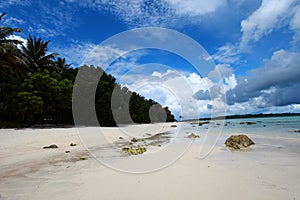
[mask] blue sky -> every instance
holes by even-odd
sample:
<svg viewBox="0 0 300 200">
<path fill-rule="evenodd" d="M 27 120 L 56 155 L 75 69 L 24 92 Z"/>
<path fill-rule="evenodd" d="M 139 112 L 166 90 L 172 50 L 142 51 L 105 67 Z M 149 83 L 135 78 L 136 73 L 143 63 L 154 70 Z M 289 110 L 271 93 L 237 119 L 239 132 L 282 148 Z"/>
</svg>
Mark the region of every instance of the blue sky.
<svg viewBox="0 0 300 200">
<path fill-rule="evenodd" d="M 178 0 L 63 0 L 45 1 L 39 0 L 7 0 L 0 3 L 0 10 L 7 13 L 1 25 L 23 28 L 23 32 L 13 37 L 24 39 L 30 34 L 51 41 L 48 52 L 57 52 L 75 67 L 84 63 L 85 59 L 92 54 L 95 47 L 105 40 L 118 33 L 136 28 L 149 27 L 160 27 L 175 30 L 186 35 L 199 43 L 207 53 L 209 60 L 215 62 L 215 69 L 209 74 L 204 75 L 195 70 L 191 64 L 174 53 L 153 49 L 137 50 L 118 59 L 106 70 L 115 76 L 120 83 L 170 108 L 176 116 L 182 115 L 186 118 L 191 118 L 205 116 L 225 110 L 227 114 L 231 114 L 283 112 L 300 112 L 300 2 L 296 0 Z M 219 72 L 222 76 L 221 80 L 213 81 L 213 76 Z M 115 49 L 113 52 L 122 54 L 122 49 Z M 180 89 L 183 85 L 189 89 Z M 214 96 L 214 92 L 223 94 Z M 195 104 L 197 108 L 188 104 Z"/>
</svg>

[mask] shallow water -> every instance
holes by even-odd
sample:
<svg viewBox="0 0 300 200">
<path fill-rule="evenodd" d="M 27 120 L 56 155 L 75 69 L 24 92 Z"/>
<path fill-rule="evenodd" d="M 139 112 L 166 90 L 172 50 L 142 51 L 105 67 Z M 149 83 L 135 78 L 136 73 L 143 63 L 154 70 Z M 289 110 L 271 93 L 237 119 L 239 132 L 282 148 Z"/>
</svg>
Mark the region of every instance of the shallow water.
<svg viewBox="0 0 300 200">
<path fill-rule="evenodd" d="M 200 126 L 194 123 L 187 123 L 182 126 L 180 132 L 183 133 L 191 132 L 195 131 L 201 133 L 211 131 L 215 131 L 220 132 L 226 134 L 236 134 L 240 133 L 247 134 L 252 134 L 264 136 L 289 137 L 296 138 L 300 138 L 300 133 L 295 131 L 300 129 L 300 116 L 293 116 L 291 117 L 276 117 L 256 118 L 234 119 L 230 119 L 222 121 L 223 120 L 214 120 L 207 124 Z M 247 122 L 251 122 L 255 124 L 248 125 Z"/>
<path fill-rule="evenodd" d="M 191 132 L 200 136 L 200 138 L 193 141 L 195 143 L 201 144 L 207 147 L 206 152 L 208 152 L 211 147 L 216 147 L 222 150 L 227 150 L 224 144 L 225 140 L 231 135 L 242 134 L 248 135 L 256 144 L 251 148 L 254 152 L 259 151 L 259 152 L 266 151 L 276 151 L 298 153 L 300 154 L 300 133 L 295 131 L 300 129 L 300 116 L 295 116 L 291 117 L 278 117 L 256 118 L 235 119 L 225 120 L 219 120 L 209 121 L 211 123 L 200 126 L 195 122 L 187 122 L 182 124 L 178 129 L 174 131 L 174 143 L 191 142 L 187 137 Z M 247 122 L 252 122 L 252 124 L 248 126 Z"/>
</svg>

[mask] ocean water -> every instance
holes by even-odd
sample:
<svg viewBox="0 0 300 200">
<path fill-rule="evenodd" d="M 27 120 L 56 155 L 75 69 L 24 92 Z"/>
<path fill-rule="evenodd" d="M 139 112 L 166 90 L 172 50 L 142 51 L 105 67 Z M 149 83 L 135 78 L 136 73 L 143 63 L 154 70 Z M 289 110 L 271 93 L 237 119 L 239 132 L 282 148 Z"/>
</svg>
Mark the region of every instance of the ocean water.
<svg viewBox="0 0 300 200">
<path fill-rule="evenodd" d="M 224 145 L 225 140 L 231 135 L 244 134 L 250 137 L 256 144 L 251 148 L 253 152 L 267 152 L 265 151 L 278 152 L 295 153 L 300 154 L 300 132 L 294 132 L 300 130 L 300 116 L 292 116 L 290 117 L 275 117 L 255 118 L 251 118 L 220 120 L 212 120 L 210 123 L 199 126 L 196 121 L 183 123 L 177 130 L 177 134 L 172 142 L 185 144 L 192 141 L 187 136 L 193 133 L 201 137 L 192 142 L 203 145 L 203 149 L 201 150 L 200 157 L 204 157 L 209 154 L 214 147 L 225 152 L 230 152 Z M 245 122 L 252 122 L 253 124 L 249 125 Z"/>
<path fill-rule="evenodd" d="M 300 138 L 300 134 L 299 132 L 295 132 L 296 130 L 300 130 L 300 117 L 298 116 L 290 116 L 288 117 L 272 117 L 258 118 L 236 119 L 227 120 L 226 119 L 227 125 L 223 127 L 223 132 L 226 133 L 240 133 L 261 135 L 268 136 L 272 136 L 293 137 Z M 248 125 L 246 123 L 242 124 L 241 123 L 241 122 L 253 122 L 256 124 Z"/>
<path fill-rule="evenodd" d="M 242 134 L 260 136 L 281 137 L 296 138 L 300 138 L 300 132 L 294 132 L 300 130 L 300 116 L 289 116 L 285 117 L 275 117 L 253 118 L 229 119 L 223 121 L 221 120 L 212 120 L 209 124 L 205 124 L 199 127 L 197 122 L 191 122 L 183 124 L 180 131 L 181 135 L 190 133 L 203 134 L 210 131 L 211 133 L 215 132 L 226 135 L 231 134 Z M 248 126 L 247 122 L 251 122 L 254 123 Z"/>
</svg>

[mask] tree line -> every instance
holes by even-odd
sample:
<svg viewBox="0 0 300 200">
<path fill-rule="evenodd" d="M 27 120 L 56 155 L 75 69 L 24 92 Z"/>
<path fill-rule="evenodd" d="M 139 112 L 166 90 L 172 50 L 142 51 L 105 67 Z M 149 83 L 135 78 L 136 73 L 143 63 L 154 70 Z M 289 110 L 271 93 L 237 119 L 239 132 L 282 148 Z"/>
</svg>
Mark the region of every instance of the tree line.
<svg viewBox="0 0 300 200">
<path fill-rule="evenodd" d="M 153 100 L 149 100 L 121 85 L 116 83 L 116 78 L 105 72 L 99 67 L 89 66 L 84 66 L 77 68 L 73 68 L 67 63 L 66 59 L 61 57 L 56 53 L 48 53 L 47 49 L 50 41 L 45 41 L 40 38 L 29 35 L 25 44 L 18 40 L 14 39 L 10 39 L 10 36 L 23 31 L 19 28 L 14 28 L 2 26 L 0 28 L 0 126 L 12 127 L 19 126 L 29 126 L 33 124 L 73 124 L 72 105 L 72 95 L 75 79 L 77 74 L 80 69 L 88 68 L 93 70 L 100 71 L 102 75 L 98 83 L 95 98 L 95 108 L 99 125 L 112 126 L 116 125 L 115 117 L 112 111 L 112 106 L 115 106 L 114 110 L 125 110 L 124 106 L 128 107 L 131 119 L 137 123 L 147 123 L 151 122 L 149 115 L 152 106 L 158 106 L 161 110 L 165 111 L 166 115 L 164 119 L 159 117 L 153 120 L 156 122 L 163 121 L 174 121 L 174 117 L 167 107 L 163 107 L 158 103 Z M 128 99 L 129 105 L 111 105 L 112 93 L 116 92 L 124 99 Z M 121 123 L 131 123 L 132 121 L 125 119 L 121 119 Z M 0 23 L 5 14 L 5 13 L 0 15 Z"/>
</svg>

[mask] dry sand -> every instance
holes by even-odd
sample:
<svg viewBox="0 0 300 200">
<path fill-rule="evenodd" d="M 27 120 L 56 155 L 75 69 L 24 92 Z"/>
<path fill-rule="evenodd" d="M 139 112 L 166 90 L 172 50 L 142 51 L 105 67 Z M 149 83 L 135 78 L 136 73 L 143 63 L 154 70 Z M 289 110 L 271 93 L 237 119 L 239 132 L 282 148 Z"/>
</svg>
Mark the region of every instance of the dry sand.
<svg viewBox="0 0 300 200">
<path fill-rule="evenodd" d="M 128 141 L 133 137 L 145 137 L 166 131 L 171 130 L 170 124 L 156 124 L 154 125 L 126 126 L 119 128 L 103 128 L 100 135 L 98 128 L 34 129 L 15 130 L 11 129 L 0 130 L 0 199 L 27 199 L 34 200 L 49 199 L 72 200 L 77 199 L 84 200 L 103 199 L 107 200 L 114 199 L 137 199 L 141 200 L 164 199 L 180 200 L 185 199 L 202 199 L 209 200 L 220 199 L 267 200 L 300 199 L 300 143 L 299 139 L 283 138 L 270 138 L 259 136 L 252 136 L 256 144 L 250 151 L 240 152 L 232 152 L 226 149 L 223 144 L 228 135 L 222 135 L 213 151 L 204 159 L 198 159 L 199 149 L 202 145 L 201 138 L 195 141 L 187 150 L 186 142 L 172 142 L 172 145 L 150 146 L 146 154 L 134 156 L 125 156 L 120 152 L 115 150 L 120 146 L 113 146 L 109 145 L 123 140 Z M 57 144 L 59 149 L 43 149 L 43 145 Z M 150 167 L 158 167 L 155 172 L 143 173 L 154 169 Z M 95 155 L 99 159 L 94 159 L 91 155 Z M 71 147 L 70 143 L 79 144 Z M 166 167 L 159 170 L 159 166 Z M 181 156 L 183 150 L 187 151 Z M 131 172 L 141 172 L 136 174 Z M 126 171 L 131 173 L 120 172 Z"/>
</svg>

